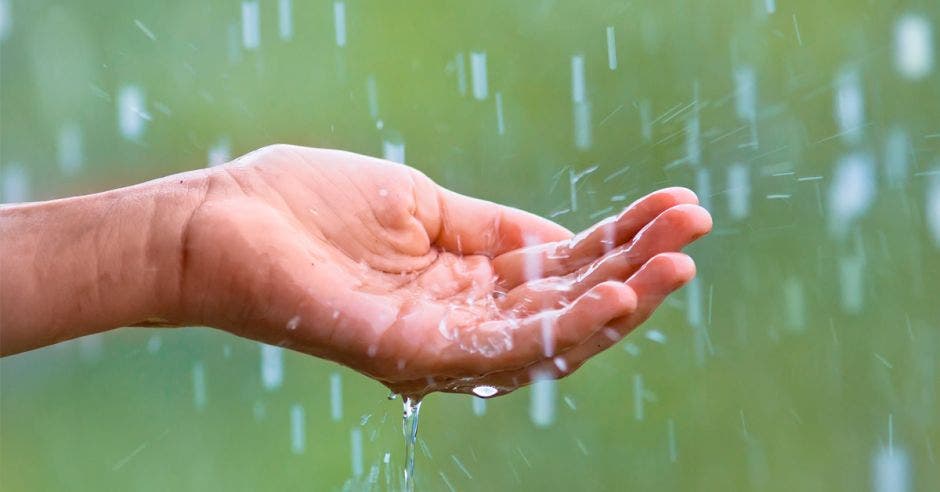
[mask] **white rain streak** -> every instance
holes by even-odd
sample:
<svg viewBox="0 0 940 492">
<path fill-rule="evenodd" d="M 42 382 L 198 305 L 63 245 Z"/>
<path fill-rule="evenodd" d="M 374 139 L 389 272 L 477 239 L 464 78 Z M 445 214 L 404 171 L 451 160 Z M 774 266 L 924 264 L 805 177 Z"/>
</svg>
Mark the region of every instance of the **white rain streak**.
<svg viewBox="0 0 940 492">
<path fill-rule="evenodd" d="M 896 68 L 901 75 L 912 80 L 922 79 L 932 71 L 934 62 L 932 33 L 931 26 L 928 20 L 918 15 L 908 14 L 901 17 L 896 23 L 894 44 Z"/>
<path fill-rule="evenodd" d="M 696 173 L 696 193 L 699 198 L 701 206 L 707 209 L 711 209 L 711 188 L 710 171 L 705 168 L 699 168 Z"/>
<path fill-rule="evenodd" d="M 931 176 L 927 187 L 926 198 L 925 217 L 927 222 L 927 226 L 932 236 L 935 245 L 940 249 L 940 168 L 937 168 Z"/>
<path fill-rule="evenodd" d="M 802 46 L 803 44 L 798 22 L 796 14 L 794 14 L 796 13 L 792 14 L 792 19 L 795 33 L 799 46 Z"/>
<path fill-rule="evenodd" d="M 584 55 L 574 55 L 571 60 L 572 93 L 572 101 L 576 103 L 584 102 L 586 97 L 585 92 Z"/>
<path fill-rule="evenodd" d="M 160 336 L 155 334 L 150 337 L 147 342 L 146 347 L 147 353 L 154 354 L 158 352 L 162 346 L 162 340 Z"/>
<path fill-rule="evenodd" d="M 702 304 L 701 281 L 697 277 L 692 279 L 686 287 L 687 295 L 687 299 L 686 314 L 688 323 L 693 329 L 695 335 L 694 340 L 694 347 L 697 363 L 700 365 L 704 364 L 707 345 L 707 335 L 704 324 Z"/>
<path fill-rule="evenodd" d="M 246 50 L 253 50 L 258 48 L 260 44 L 260 30 L 259 7 L 258 0 L 252 0 L 248 1 L 243 1 L 241 5 L 242 9 L 242 44 Z"/>
<path fill-rule="evenodd" d="M 850 229 L 853 224 L 867 212 L 871 205 L 876 192 L 873 160 L 870 155 L 862 153 L 852 153 L 843 157 L 838 164 L 833 176 L 828 195 L 829 209 L 830 230 L 837 235 L 843 235 Z"/>
<path fill-rule="evenodd" d="M 266 344 L 260 344 L 261 350 L 261 355 L 260 364 L 262 385 L 267 390 L 273 390 L 279 388 L 283 382 L 283 350 L 282 348 Z"/>
<path fill-rule="evenodd" d="M 609 70 L 616 70 L 618 66 L 618 63 L 616 47 L 615 30 L 613 26 L 607 26 L 606 31 L 608 63 Z"/>
<path fill-rule="evenodd" d="M 342 419 L 343 409 L 342 382 L 340 373 L 332 373 L 330 376 L 330 413 L 332 421 L 339 421 Z"/>
<path fill-rule="evenodd" d="M 458 92 L 461 96 L 465 96 L 467 91 L 466 72 L 465 61 L 463 53 L 457 53 L 455 58 L 457 85 Z"/>
<path fill-rule="evenodd" d="M 538 252 L 531 250 L 525 253 L 524 252 L 523 267 L 523 271 L 524 277 L 527 281 L 542 278 L 543 274 L 541 257 Z M 539 237 L 533 234 L 526 234 L 523 238 L 524 246 L 532 246 L 540 243 Z"/>
<path fill-rule="evenodd" d="M 377 84 L 374 75 L 369 75 L 366 82 L 367 99 L 370 115 L 373 119 L 377 119 L 379 114 L 379 105 Z"/>
<path fill-rule="evenodd" d="M 355 427 L 351 430 L 350 435 L 351 463 L 353 475 L 357 477 L 361 476 L 363 472 L 363 461 L 362 438 L 361 428 Z"/>
<path fill-rule="evenodd" d="M 470 52 L 471 74 L 471 78 L 472 92 L 475 99 L 480 100 L 484 100 L 488 95 L 487 62 L 487 56 L 485 52 Z"/>
<path fill-rule="evenodd" d="M 83 149 L 82 130 L 78 125 L 72 122 L 68 122 L 62 126 L 59 130 L 57 141 L 57 158 L 60 171 L 66 175 L 74 175 L 82 166 L 84 158 L 83 155 Z"/>
<path fill-rule="evenodd" d="M 651 102 L 648 100 L 644 100 L 639 103 L 639 112 L 641 127 L 641 131 L 644 141 L 651 142 L 652 138 L 652 113 Z"/>
<path fill-rule="evenodd" d="M 344 47 L 347 41 L 346 28 L 346 6 L 344 1 L 338 1 L 333 3 L 335 36 L 335 41 L 338 47 Z"/>
<path fill-rule="evenodd" d="M 586 102 L 574 103 L 574 115 L 575 143 L 576 147 L 583 150 L 589 148 L 592 142 L 591 121 L 591 109 L 589 103 Z"/>
<path fill-rule="evenodd" d="M 134 23 L 139 30 L 146 36 L 153 41 L 157 39 L 155 35 L 142 21 L 135 18 Z"/>
<path fill-rule="evenodd" d="M 906 492 L 911 490 L 910 465 L 907 455 L 903 450 L 893 447 L 883 447 L 876 455 L 873 461 L 872 484 L 874 492 Z"/>
<path fill-rule="evenodd" d="M 734 163 L 728 168 L 727 189 L 728 209 L 730 217 L 734 220 L 741 220 L 747 217 L 749 213 L 751 188 L 750 183 L 750 172 L 747 165 L 740 163 Z"/>
<path fill-rule="evenodd" d="M 577 173 L 574 169 L 569 169 L 569 184 L 570 188 L 569 190 L 572 196 L 572 210 L 577 212 L 577 198 L 576 200 L 577 183 L 581 181 L 585 177 L 598 170 L 599 165 L 593 165 Z"/>
<path fill-rule="evenodd" d="M 547 357 L 551 357 L 555 355 L 555 346 L 554 327 L 551 319 L 547 316 L 543 316 L 540 321 L 540 327 L 541 339 L 543 350 L 543 356 Z"/>
<path fill-rule="evenodd" d="M 688 163 L 696 166 L 701 163 L 701 139 L 700 122 L 698 112 L 694 111 L 686 120 L 685 133 L 686 138 L 685 142 L 686 152 L 686 159 Z"/>
<path fill-rule="evenodd" d="M 634 415 L 636 420 L 640 421 L 644 420 L 644 392 L 643 379 L 641 374 L 635 374 L 633 378 L 633 391 Z"/>
<path fill-rule="evenodd" d="M 486 400 L 482 398 L 476 397 L 475 396 L 471 398 L 472 404 L 472 410 L 475 416 L 481 416 L 485 415 L 486 411 Z"/>
<path fill-rule="evenodd" d="M 696 276 L 689 283 L 687 287 L 687 310 L 686 308 L 687 321 L 691 327 L 700 327 L 703 323 L 703 318 L 700 282 Z"/>
<path fill-rule="evenodd" d="M 576 147 L 583 150 L 589 148 L 592 140 L 590 119 L 591 119 L 590 105 L 587 99 L 586 93 L 585 72 L 585 63 L 583 55 L 576 55 L 571 57 L 571 79 L 573 108 L 574 130 L 574 138 Z"/>
<path fill-rule="evenodd" d="M 856 143 L 861 139 L 865 116 L 864 95 L 861 85 L 861 79 L 859 73 L 856 69 L 843 69 L 838 76 L 836 81 L 835 108 L 835 115 L 839 130 L 839 134 L 847 143 Z"/>
<path fill-rule="evenodd" d="M 302 405 L 298 404 L 293 404 L 290 409 L 290 446 L 292 454 L 304 454 L 306 447 L 306 430 L 305 411 Z"/>
<path fill-rule="evenodd" d="M 670 462 L 676 463 L 678 459 L 678 451 L 676 442 L 675 427 L 674 420 L 670 418 L 667 421 L 667 433 L 668 447 Z"/>
<path fill-rule="evenodd" d="M 278 5 L 278 17 L 279 35 L 282 40 L 287 41 L 293 38 L 292 4 L 292 0 L 279 0 Z"/>
<path fill-rule="evenodd" d="M 668 339 L 666 335 L 662 331 L 655 329 L 651 329 L 646 332 L 645 337 L 650 340 L 656 343 L 662 344 L 666 343 Z"/>
<path fill-rule="evenodd" d="M 774 14 L 776 11 L 776 4 L 775 0 L 765 0 L 765 7 L 767 14 Z"/>
<path fill-rule="evenodd" d="M 8 37 L 12 26 L 11 13 L 8 0 L 0 0 L 0 41 L 5 41 Z"/>
<path fill-rule="evenodd" d="M 405 143 L 402 141 L 397 141 L 383 140 L 383 158 L 390 161 L 404 164 L 405 160 Z"/>
<path fill-rule="evenodd" d="M 735 95 L 735 108 L 737 116 L 743 120 L 752 123 L 756 122 L 757 114 L 757 88 L 755 70 L 749 66 L 739 66 L 734 69 Z"/>
<path fill-rule="evenodd" d="M 902 187 L 908 178 L 909 158 L 911 154 L 911 144 L 907 133 L 899 127 L 893 126 L 889 131 L 884 151 L 884 171 L 887 185 L 891 187 Z"/>
<path fill-rule="evenodd" d="M 549 426 L 553 423 L 555 418 L 556 396 L 556 386 L 557 382 L 548 375 L 544 374 L 533 374 L 533 382 L 530 393 L 530 418 L 535 426 L 544 428 Z"/>
<path fill-rule="evenodd" d="M 783 289 L 784 289 L 783 297 L 786 308 L 786 326 L 794 331 L 803 331 L 806 325 L 805 302 L 805 297 L 803 285 L 796 277 L 790 277 L 784 283 Z"/>
<path fill-rule="evenodd" d="M 230 63 L 235 63 L 241 59 L 241 53 L 239 37 L 239 28 L 236 22 L 233 22 L 228 25 L 227 34 L 227 49 L 228 59 Z"/>
<path fill-rule="evenodd" d="M 228 138 L 221 138 L 212 146 L 208 150 L 207 156 L 208 166 L 211 167 L 227 163 L 231 158 L 230 142 Z"/>
<path fill-rule="evenodd" d="M 503 109 L 502 96 L 501 92 L 496 92 L 495 95 L 496 115 L 497 121 L 497 132 L 500 136 L 505 134 L 505 126 Z"/>
<path fill-rule="evenodd" d="M 753 147 L 757 147 L 757 78 L 753 67 L 745 65 L 734 68 L 734 109 L 739 118 L 747 122 L 750 126 L 751 141 L 748 143 Z"/>
<path fill-rule="evenodd" d="M 193 399 L 196 410 L 200 411 L 204 409 L 207 403 L 206 383 L 205 364 L 201 361 L 199 361 L 194 364 L 192 371 L 193 393 Z"/>
<path fill-rule="evenodd" d="M 126 85 L 119 88 L 117 95 L 118 127 L 121 134 L 124 138 L 131 140 L 137 140 L 143 133 L 146 123 L 152 118 L 146 110 L 146 103 L 143 91 L 137 85 Z"/>
<path fill-rule="evenodd" d="M 865 264 L 865 260 L 863 256 L 859 254 L 850 256 L 846 256 L 839 258 L 840 291 L 842 307 L 848 314 L 857 314 L 862 310 L 864 299 L 864 290 L 863 279 Z"/>
</svg>

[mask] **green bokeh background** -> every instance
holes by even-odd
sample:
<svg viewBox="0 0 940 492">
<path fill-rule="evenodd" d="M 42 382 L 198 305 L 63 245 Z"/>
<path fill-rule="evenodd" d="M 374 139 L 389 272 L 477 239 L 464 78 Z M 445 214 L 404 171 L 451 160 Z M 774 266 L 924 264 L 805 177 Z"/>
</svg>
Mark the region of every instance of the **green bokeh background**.
<svg viewBox="0 0 940 492">
<path fill-rule="evenodd" d="M 260 45 L 247 50 L 242 42 L 242 4 L 238 1 L 5 0 L 0 54 L 0 160 L 6 200 L 56 197 L 101 190 L 206 165 L 212 150 L 231 157 L 274 142 L 339 148 L 382 157 L 384 141 L 405 143 L 405 161 L 451 189 L 531 210 L 578 230 L 659 186 L 684 185 L 697 190 L 716 221 L 713 235 L 690 249 L 699 266 L 699 278 L 668 301 L 645 326 L 556 386 L 554 424 L 540 429 L 530 419 L 531 388 L 486 402 L 485 415 L 474 414 L 469 396 L 431 395 L 424 403 L 417 465 L 419 490 L 940 490 L 940 231 L 930 196 L 940 194 L 940 66 L 912 79 L 897 67 L 896 27 L 905 14 L 928 22 L 933 58 L 940 50 L 940 5 L 935 1 L 718 0 L 399 2 L 346 0 L 346 44 L 337 46 L 333 1 L 292 1 L 292 38 L 279 37 L 278 0 L 260 0 Z M 0 489 L 11 490 L 357 490 L 397 484 L 402 459 L 401 402 L 386 400 L 383 387 L 345 368 L 285 351 L 283 385 L 269 391 L 261 385 L 259 344 L 207 329 L 125 329 L 0 360 Z M 870 164 L 874 201 L 856 221 L 837 221 L 832 213 L 847 192 L 837 178 L 840 161 L 853 154 Z M 117 120 L 119 87 L 138 86 L 145 98 L 146 128 L 137 140 L 121 136 Z M 575 146 L 572 56 L 583 56 L 592 145 Z M 864 106 L 860 127 L 839 128 L 837 98 L 854 79 Z M 753 72 L 757 108 L 753 122 L 736 112 L 736 73 Z M 746 169 L 750 203 L 746 217 L 734 217 L 728 204 L 743 191 L 728 179 L 733 164 Z M 482 101 L 472 96 L 470 52 L 486 52 L 488 92 Z M 878 489 L 879 457 L 897 462 L 907 487 Z M 291 452 L 290 408 L 304 408 L 306 445 L 302 453 Z M 342 418 L 331 419 L 330 375 L 342 379 Z M 353 473 L 352 434 L 362 433 L 362 475 Z M 614 28 L 618 67 L 608 68 L 607 27 Z M 193 381 L 204 375 L 206 403 L 197 406 Z M 370 114 L 369 78 L 377 91 L 377 114 Z M 505 132 L 498 133 L 496 94 L 500 94 Z M 578 207 L 572 211 L 571 175 L 583 173 L 574 188 Z M 463 58 L 466 91 L 461 93 L 459 57 Z M 652 329 L 667 336 L 664 344 L 647 335 Z M 901 153 L 890 150 L 899 134 Z"/>
</svg>

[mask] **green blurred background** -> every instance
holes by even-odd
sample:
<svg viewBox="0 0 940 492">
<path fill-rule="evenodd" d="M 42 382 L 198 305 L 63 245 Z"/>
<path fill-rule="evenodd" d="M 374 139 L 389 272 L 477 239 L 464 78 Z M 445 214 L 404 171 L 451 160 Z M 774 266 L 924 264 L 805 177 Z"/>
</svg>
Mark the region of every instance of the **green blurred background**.
<svg viewBox="0 0 940 492">
<path fill-rule="evenodd" d="M 939 4 L 934 0 L 716 0 L 401 2 L 268 0 L 236 1 L 0 0 L 0 180 L 3 202 L 33 200 L 97 191 L 227 160 L 260 146 L 280 142 L 343 149 L 401 160 L 420 169 L 446 187 L 548 215 L 571 229 L 580 229 L 658 187 L 683 184 L 696 190 L 715 218 L 714 234 L 690 250 L 700 267 L 698 279 L 669 300 L 647 324 L 569 378 L 481 403 L 465 396 L 431 394 L 423 405 L 417 468 L 418 490 L 940 490 L 940 133 Z M 387 400 L 382 386 L 337 365 L 204 329 L 125 329 L 0 360 L 0 487 L 4 490 L 382 490 L 398 484 L 402 458 L 401 403 Z"/>
</svg>

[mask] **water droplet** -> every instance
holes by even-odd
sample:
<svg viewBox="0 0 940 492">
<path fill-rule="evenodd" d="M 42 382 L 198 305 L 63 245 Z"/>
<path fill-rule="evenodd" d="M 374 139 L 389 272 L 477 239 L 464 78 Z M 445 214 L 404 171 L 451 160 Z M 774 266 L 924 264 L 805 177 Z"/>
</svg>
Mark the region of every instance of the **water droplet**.
<svg viewBox="0 0 940 492">
<path fill-rule="evenodd" d="M 495 387 L 486 385 L 481 385 L 473 388 L 472 392 L 476 395 L 483 398 L 487 398 L 493 396 L 499 392 Z"/>
</svg>

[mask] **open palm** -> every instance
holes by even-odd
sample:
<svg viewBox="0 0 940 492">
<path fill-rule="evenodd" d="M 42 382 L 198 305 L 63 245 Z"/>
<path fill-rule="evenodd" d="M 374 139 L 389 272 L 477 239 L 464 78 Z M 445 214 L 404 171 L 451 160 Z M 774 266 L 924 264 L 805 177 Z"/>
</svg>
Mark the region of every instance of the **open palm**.
<svg viewBox="0 0 940 492">
<path fill-rule="evenodd" d="M 434 390 L 467 392 L 483 384 L 505 393 L 539 376 L 562 377 L 646 319 L 666 295 L 694 276 L 694 264 L 677 250 L 709 231 L 712 222 L 690 191 L 679 188 L 661 190 L 638 201 L 623 212 L 576 236 L 555 223 L 521 211 L 452 193 L 410 167 L 346 152 L 280 145 L 259 150 L 211 171 L 205 198 L 190 220 L 184 244 L 181 321 L 218 327 L 239 335 L 337 361 L 383 382 L 393 390 L 417 397 Z"/>
</svg>

